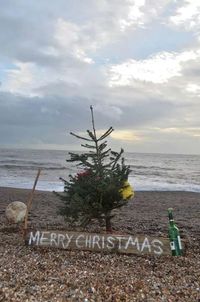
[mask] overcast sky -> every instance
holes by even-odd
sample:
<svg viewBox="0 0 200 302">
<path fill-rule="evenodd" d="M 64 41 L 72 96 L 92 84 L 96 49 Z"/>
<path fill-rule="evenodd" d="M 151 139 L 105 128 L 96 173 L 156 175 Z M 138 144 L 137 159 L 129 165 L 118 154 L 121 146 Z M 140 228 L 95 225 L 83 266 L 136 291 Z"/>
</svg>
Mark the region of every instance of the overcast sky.
<svg viewBox="0 0 200 302">
<path fill-rule="evenodd" d="M 0 0 L 0 143 L 2 147 L 46 148 L 61 149 L 78 149 L 80 142 L 69 135 L 70 131 L 81 133 L 90 127 L 90 104 L 94 105 L 96 126 L 100 132 L 112 125 L 115 129 L 110 140 L 111 146 L 115 148 L 123 147 L 126 151 L 141 152 L 185 153 L 200 154 L 200 9 L 200 0 L 61 0 L 53 1 L 45 0 Z"/>
</svg>

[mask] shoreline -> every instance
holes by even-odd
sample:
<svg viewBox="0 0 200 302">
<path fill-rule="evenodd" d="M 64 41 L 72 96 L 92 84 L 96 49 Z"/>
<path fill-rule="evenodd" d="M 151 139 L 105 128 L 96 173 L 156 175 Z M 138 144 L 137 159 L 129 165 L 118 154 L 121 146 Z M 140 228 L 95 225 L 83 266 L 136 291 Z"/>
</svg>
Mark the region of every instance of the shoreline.
<svg viewBox="0 0 200 302">
<path fill-rule="evenodd" d="M 200 193 L 195 192 L 175 191 L 136 191 L 134 198 L 129 201 L 125 206 L 118 210 L 114 210 L 115 217 L 113 219 L 113 230 L 128 233 L 136 233 L 136 232 L 153 234 L 157 235 L 159 234 L 166 235 L 168 231 L 168 218 L 167 209 L 171 207 L 174 208 L 174 215 L 175 221 L 182 232 L 183 236 L 194 236 L 200 238 L 200 226 L 199 222 L 200 204 Z M 29 225 L 32 227 L 39 227 L 43 228 L 47 227 L 66 228 L 67 226 L 62 216 L 58 215 L 58 210 L 62 205 L 62 201 L 53 192 L 47 191 L 36 190 L 34 196 L 31 209 L 29 215 Z M 0 225 L 7 223 L 3 214 L 7 205 L 13 201 L 21 201 L 26 203 L 32 189 L 11 188 L 7 187 L 0 187 Z M 98 223 L 89 225 L 88 230 L 100 232 L 103 228 L 98 225 Z"/>
<path fill-rule="evenodd" d="M 186 193 L 196 194 L 200 195 L 200 192 L 196 191 L 192 191 L 178 190 L 134 190 L 135 194 L 142 193 L 175 193 Z M 13 190 L 30 191 L 33 189 L 29 188 L 23 188 L 11 186 L 0 186 L 0 191 L 1 189 L 6 190 Z M 53 193 L 54 191 L 60 193 L 64 192 L 63 191 L 49 190 L 45 190 L 37 189 L 36 187 L 35 192 L 49 193 Z"/>
</svg>

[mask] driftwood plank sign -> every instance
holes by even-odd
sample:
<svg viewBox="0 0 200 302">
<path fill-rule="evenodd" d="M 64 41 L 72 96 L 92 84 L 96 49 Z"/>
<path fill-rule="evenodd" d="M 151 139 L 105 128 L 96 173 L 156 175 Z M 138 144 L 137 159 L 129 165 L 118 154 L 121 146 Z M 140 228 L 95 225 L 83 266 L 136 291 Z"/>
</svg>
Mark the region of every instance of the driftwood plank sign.
<svg viewBox="0 0 200 302">
<path fill-rule="evenodd" d="M 168 239 L 160 237 L 159 238 L 155 238 L 147 236 L 128 235 L 106 234 L 85 233 L 79 232 L 53 231 L 49 231 L 38 230 L 34 231 L 30 231 L 27 235 L 26 240 L 26 245 L 32 245 L 44 247 L 53 247 L 62 249 L 73 250 L 86 250 L 98 252 L 102 251 L 111 252 L 115 252 L 129 254 L 136 254 L 171 255 L 170 243 Z"/>
</svg>

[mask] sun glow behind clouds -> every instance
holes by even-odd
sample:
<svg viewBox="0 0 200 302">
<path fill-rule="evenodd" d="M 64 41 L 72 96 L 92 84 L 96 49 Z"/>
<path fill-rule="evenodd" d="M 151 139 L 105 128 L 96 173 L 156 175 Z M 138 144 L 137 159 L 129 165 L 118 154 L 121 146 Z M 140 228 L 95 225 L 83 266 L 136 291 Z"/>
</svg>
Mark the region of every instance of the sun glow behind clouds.
<svg viewBox="0 0 200 302">
<path fill-rule="evenodd" d="M 158 132 L 166 134 L 173 134 L 171 135 L 181 134 L 186 136 L 195 137 L 199 137 L 200 135 L 200 128 L 198 127 L 168 127 L 164 128 L 154 127 L 156 128 L 152 128 L 152 130 Z"/>
<path fill-rule="evenodd" d="M 110 135 L 111 138 L 115 140 L 123 141 L 128 142 L 138 142 L 144 139 L 143 136 L 142 132 L 141 135 L 136 134 L 133 130 L 127 129 L 123 129 L 125 130 L 114 130 Z M 104 129 L 100 129 L 102 130 L 96 130 L 96 134 L 98 138 L 99 137 L 105 133 L 107 131 Z M 85 137 L 85 133 L 81 131 L 77 134 L 83 137 Z"/>
<path fill-rule="evenodd" d="M 142 138 L 137 135 L 131 130 L 115 130 L 115 131 L 111 133 L 111 137 L 114 139 L 124 141 L 130 142 L 134 142 L 142 140 Z"/>
</svg>

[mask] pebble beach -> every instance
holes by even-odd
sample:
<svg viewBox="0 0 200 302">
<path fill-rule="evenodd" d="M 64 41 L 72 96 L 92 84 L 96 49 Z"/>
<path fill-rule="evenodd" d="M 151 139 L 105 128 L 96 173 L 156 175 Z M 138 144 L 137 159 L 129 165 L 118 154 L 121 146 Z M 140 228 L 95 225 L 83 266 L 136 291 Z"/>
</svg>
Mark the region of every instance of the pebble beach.
<svg viewBox="0 0 200 302">
<path fill-rule="evenodd" d="M 200 213 L 200 193 L 182 192 L 136 192 L 135 197 L 124 208 L 117 212 L 113 222 L 113 232 L 124 234 L 142 234 L 167 237 L 168 227 L 167 209 L 173 206 L 175 219 L 186 245 L 185 255 L 180 257 L 147 255 L 143 256 L 105 253 L 95 253 L 87 251 L 73 251 L 25 246 L 21 226 L 11 225 L 6 221 L 4 212 L 7 205 L 12 201 L 18 200 L 26 203 L 31 190 L 26 189 L 0 188 L 0 301 L 28 301 L 40 302 L 89 301 L 138 301 L 157 302 L 161 301 L 172 302 L 177 301 L 184 302 L 200 301 L 200 225 L 199 221 Z M 29 228 L 67 230 L 67 226 L 62 217 L 57 214 L 58 209 L 61 202 L 52 192 L 36 191 L 29 217 Z M 100 233 L 105 232 L 105 228 L 95 223 L 87 227 L 87 231 Z"/>
</svg>

